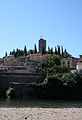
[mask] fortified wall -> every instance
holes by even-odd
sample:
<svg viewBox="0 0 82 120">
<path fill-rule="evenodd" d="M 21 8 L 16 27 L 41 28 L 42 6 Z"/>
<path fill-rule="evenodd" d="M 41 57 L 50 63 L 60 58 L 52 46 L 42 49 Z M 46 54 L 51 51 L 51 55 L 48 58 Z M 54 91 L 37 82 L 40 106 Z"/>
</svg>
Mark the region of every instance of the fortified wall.
<svg viewBox="0 0 82 120">
<path fill-rule="evenodd" d="M 6 92 L 7 89 L 8 91 L 9 85 L 10 81 L 11 82 L 15 83 L 17 91 L 21 92 L 20 91 L 20 87 L 19 86 L 18 88 L 19 84 L 28 83 L 40 83 L 44 81 L 45 77 L 45 75 L 36 73 L 32 74 L 34 73 L 0 73 L 0 93 L 1 95 L 0 96 L 5 96 Z M 24 89 L 26 88 L 22 85 L 21 84 L 21 88 L 25 88 Z"/>
</svg>

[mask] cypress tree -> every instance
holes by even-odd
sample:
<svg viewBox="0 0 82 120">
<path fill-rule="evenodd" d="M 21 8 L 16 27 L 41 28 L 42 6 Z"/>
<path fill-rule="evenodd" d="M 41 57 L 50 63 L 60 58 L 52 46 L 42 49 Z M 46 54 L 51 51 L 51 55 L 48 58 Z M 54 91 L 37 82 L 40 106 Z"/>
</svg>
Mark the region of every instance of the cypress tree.
<svg viewBox="0 0 82 120">
<path fill-rule="evenodd" d="M 60 46 L 58 44 L 58 55 L 60 55 Z"/>
<path fill-rule="evenodd" d="M 35 43 L 34 48 L 34 52 L 36 55 L 37 51 L 37 48 Z"/>
<path fill-rule="evenodd" d="M 9 55 L 12 55 L 12 52 L 10 51 Z"/>
<path fill-rule="evenodd" d="M 67 54 L 67 50 L 65 48 L 64 53 L 65 54 Z"/>
<path fill-rule="evenodd" d="M 13 52 L 12 52 L 15 57 L 15 50 L 13 48 Z"/>
<path fill-rule="evenodd" d="M 53 54 L 53 48 L 51 48 L 51 54 Z"/>
<path fill-rule="evenodd" d="M 50 54 L 51 50 L 50 52 L 50 47 L 48 45 L 48 54 Z"/>
<path fill-rule="evenodd" d="M 27 49 L 25 45 L 24 50 L 24 55 L 27 55 Z"/>
<path fill-rule="evenodd" d="M 57 48 L 55 46 L 55 53 L 57 56 L 58 51 L 57 53 Z"/>
<path fill-rule="evenodd" d="M 61 46 L 61 53 L 62 57 L 64 53 L 63 50 L 63 46 Z"/>
<path fill-rule="evenodd" d="M 7 56 L 7 52 L 5 52 L 5 56 Z"/>
</svg>

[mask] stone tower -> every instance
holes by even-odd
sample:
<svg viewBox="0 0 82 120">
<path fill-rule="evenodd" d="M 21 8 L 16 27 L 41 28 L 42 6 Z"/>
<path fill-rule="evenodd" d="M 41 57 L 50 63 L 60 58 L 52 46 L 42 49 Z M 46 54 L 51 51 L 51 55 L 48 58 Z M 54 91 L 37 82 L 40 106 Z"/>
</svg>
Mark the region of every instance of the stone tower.
<svg viewBox="0 0 82 120">
<path fill-rule="evenodd" d="M 44 47 L 44 52 L 46 52 L 46 40 L 42 38 L 42 35 L 39 41 L 39 51 L 41 54 Z"/>
</svg>

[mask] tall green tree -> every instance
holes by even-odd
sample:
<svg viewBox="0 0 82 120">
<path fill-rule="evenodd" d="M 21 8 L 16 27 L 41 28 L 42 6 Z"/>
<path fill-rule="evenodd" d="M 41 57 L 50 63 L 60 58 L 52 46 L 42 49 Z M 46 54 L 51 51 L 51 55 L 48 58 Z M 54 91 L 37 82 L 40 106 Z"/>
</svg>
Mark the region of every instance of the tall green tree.
<svg viewBox="0 0 82 120">
<path fill-rule="evenodd" d="M 17 48 L 15 55 L 15 57 L 22 56 L 24 55 L 24 51 Z"/>
<path fill-rule="evenodd" d="M 66 49 L 64 51 L 64 57 L 68 57 L 68 53 Z"/>
<path fill-rule="evenodd" d="M 64 53 L 65 54 L 67 54 L 67 50 L 65 48 Z"/>
<path fill-rule="evenodd" d="M 37 48 L 35 43 L 34 48 L 34 52 L 36 55 L 37 51 Z"/>
<path fill-rule="evenodd" d="M 60 56 L 58 55 L 52 55 L 50 58 L 49 63 L 51 66 L 58 65 L 62 64 L 61 63 L 60 60 Z"/>
<path fill-rule="evenodd" d="M 27 53 L 27 49 L 25 44 L 24 50 L 24 54 L 26 57 Z"/>
<path fill-rule="evenodd" d="M 58 51 L 57 53 L 57 47 L 55 45 L 55 53 L 57 56 Z"/>
<path fill-rule="evenodd" d="M 57 48 L 58 46 L 58 55 L 60 55 L 60 46 L 58 44 Z"/>
<path fill-rule="evenodd" d="M 64 53 L 63 49 L 63 46 L 61 46 L 61 53 L 62 57 Z"/>
<path fill-rule="evenodd" d="M 82 58 L 82 55 L 79 55 L 80 58 Z"/>
<path fill-rule="evenodd" d="M 13 49 L 12 54 L 13 55 L 15 56 L 15 49 Z"/>
<path fill-rule="evenodd" d="M 53 48 L 51 48 L 51 54 L 53 54 Z"/>
<path fill-rule="evenodd" d="M 7 56 L 7 52 L 5 52 L 5 56 Z"/>
<path fill-rule="evenodd" d="M 9 55 L 12 55 L 12 52 L 10 51 Z"/>
<path fill-rule="evenodd" d="M 49 45 L 48 48 L 48 54 L 51 54 L 51 51 Z"/>
</svg>

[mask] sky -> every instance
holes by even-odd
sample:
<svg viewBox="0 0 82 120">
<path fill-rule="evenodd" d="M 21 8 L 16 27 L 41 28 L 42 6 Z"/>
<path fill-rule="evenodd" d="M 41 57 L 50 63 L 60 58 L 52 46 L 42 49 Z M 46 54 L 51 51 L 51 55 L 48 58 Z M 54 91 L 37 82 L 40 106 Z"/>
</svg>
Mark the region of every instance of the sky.
<svg viewBox="0 0 82 120">
<path fill-rule="evenodd" d="M 32 49 L 34 49 L 34 44 L 36 44 L 38 49 L 38 41 L 40 38 L 41 35 L 47 42 L 47 47 L 53 47 L 53 51 L 55 47 L 55 46 L 59 45 L 62 46 L 67 49 L 67 51 L 75 57 L 79 57 L 80 54 L 82 54 L 82 0 L 0 0 L 0 57 L 3 57 L 5 54 L 5 52 L 9 52 L 8 53 L 14 49 L 18 48 L 20 49 L 24 49 L 25 44 L 27 48 L 27 50 Z"/>
</svg>

